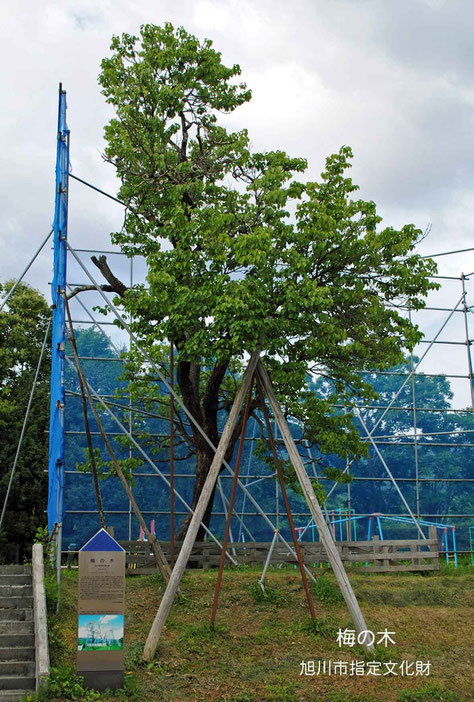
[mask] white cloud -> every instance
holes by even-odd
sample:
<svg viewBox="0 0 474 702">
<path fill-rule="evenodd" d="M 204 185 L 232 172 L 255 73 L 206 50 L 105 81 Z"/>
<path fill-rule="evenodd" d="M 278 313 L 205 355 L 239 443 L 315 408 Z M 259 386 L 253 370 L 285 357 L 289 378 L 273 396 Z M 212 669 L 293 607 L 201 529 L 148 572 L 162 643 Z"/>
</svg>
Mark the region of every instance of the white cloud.
<svg viewBox="0 0 474 702">
<path fill-rule="evenodd" d="M 122 617 L 122 615 L 104 615 L 99 618 L 100 623 L 103 624 L 111 623 L 120 620 L 118 619 Z"/>
<path fill-rule="evenodd" d="M 113 193 L 118 188 L 112 169 L 101 161 L 103 126 L 112 114 L 100 94 L 97 78 L 101 58 L 108 53 L 112 33 L 137 32 L 141 23 L 171 21 L 202 37 L 211 37 L 226 63 L 241 63 L 242 77 L 253 90 L 253 100 L 228 118 L 233 127 L 247 126 L 256 149 L 281 148 L 309 160 L 308 177 L 316 178 L 324 165 L 324 157 L 344 144 L 352 144 L 355 154 L 352 178 L 361 185 L 360 196 L 375 200 L 386 223 L 398 226 L 409 220 L 421 228 L 432 222 L 432 235 L 420 248 L 424 253 L 470 247 L 474 196 L 474 149 L 472 116 L 474 97 L 472 24 L 474 19 L 474 4 L 458 1 L 419 0 L 415 2 L 360 0 L 329 3 L 324 0 L 296 0 L 291 4 L 281 0 L 162 0 L 151 4 L 148 0 L 77 0 L 67 3 L 6 0 L 2 6 L 4 67 L 0 77 L 4 108 L 0 114 L 3 166 L 0 176 L 0 280 L 18 275 L 50 227 L 53 215 L 57 85 L 61 80 L 68 92 L 73 172 Z M 120 207 L 75 183 L 71 184 L 70 237 L 74 246 L 108 248 L 108 234 L 121 226 L 122 212 Z M 49 296 L 52 257 L 45 251 L 27 278 Z M 458 275 L 462 267 L 474 270 L 472 254 L 439 259 L 440 271 Z"/>
</svg>

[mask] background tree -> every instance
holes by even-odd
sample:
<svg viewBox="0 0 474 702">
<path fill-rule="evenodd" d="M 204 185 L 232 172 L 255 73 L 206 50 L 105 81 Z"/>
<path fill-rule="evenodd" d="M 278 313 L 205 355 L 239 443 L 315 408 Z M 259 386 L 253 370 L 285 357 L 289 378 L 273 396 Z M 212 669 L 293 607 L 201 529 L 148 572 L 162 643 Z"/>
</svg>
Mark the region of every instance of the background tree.
<svg viewBox="0 0 474 702">
<path fill-rule="evenodd" d="M 3 504 L 33 381 L 50 315 L 50 310 L 43 296 L 37 291 L 25 284 L 20 284 L 8 302 L 8 306 L 0 314 L 0 498 Z M 45 525 L 48 484 L 46 469 L 48 460 L 49 392 L 50 359 L 46 352 L 42 365 L 9 499 L 8 507 L 0 534 L 0 558 L 5 562 L 20 562 L 31 553 L 31 546 L 37 527 Z M 8 292 L 14 284 L 12 280 L 0 286 L 0 297 Z"/>
<path fill-rule="evenodd" d="M 142 25 L 139 38 L 126 34 L 112 39 L 112 56 L 103 60 L 99 82 L 116 115 L 105 128 L 106 159 L 113 164 L 121 181 L 119 196 L 128 206 L 122 230 L 111 237 L 128 255 L 142 254 L 148 264 L 147 286 L 118 291 L 123 305 L 134 316 L 134 330 L 147 352 L 160 362 L 163 358 L 163 345 L 172 342 L 178 351 L 177 382 L 183 402 L 214 443 L 219 439 L 219 411 L 232 403 L 244 354 L 252 351 L 261 339 L 266 363 L 286 412 L 302 421 L 303 438 L 323 452 L 354 458 L 365 451 L 349 417 L 331 413 L 330 400 L 318 397 L 306 387 L 307 373 L 322 373 L 332 379 L 337 394 L 349 406 L 355 397 L 374 397 L 373 390 L 357 371 L 368 368 L 387 368 L 403 360 L 403 348 L 412 349 L 422 334 L 391 305 L 403 302 L 415 309 L 422 308 L 435 265 L 414 253 L 422 232 L 411 225 L 383 228 L 374 203 L 352 198 L 357 188 L 346 175 L 352 151 L 346 146 L 328 159 L 320 182 L 301 182 L 296 178 L 305 171 L 306 162 L 280 151 L 252 152 L 246 130 L 231 132 L 225 128 L 225 116 L 250 99 L 246 84 L 236 82 L 240 66 L 226 67 L 208 39 L 201 42 L 182 28 Z M 193 507 L 199 497 L 213 454 L 198 432 L 177 416 L 177 427 L 197 457 Z M 226 458 L 230 459 L 240 428 L 238 423 Z M 205 518 L 209 521 L 212 499 Z"/>
</svg>

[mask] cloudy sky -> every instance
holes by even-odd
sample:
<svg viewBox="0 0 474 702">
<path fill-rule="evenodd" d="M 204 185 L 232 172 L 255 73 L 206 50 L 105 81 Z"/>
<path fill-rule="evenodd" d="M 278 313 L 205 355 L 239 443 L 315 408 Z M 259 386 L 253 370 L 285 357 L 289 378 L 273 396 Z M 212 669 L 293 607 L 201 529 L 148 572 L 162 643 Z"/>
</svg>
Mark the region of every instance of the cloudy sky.
<svg viewBox="0 0 474 702">
<path fill-rule="evenodd" d="M 4 0 L 0 11 L 4 70 L 0 77 L 3 99 L 0 126 L 2 149 L 0 227 L 0 281 L 19 274 L 51 226 L 53 213 L 57 88 L 60 80 L 67 91 L 73 172 L 108 191 L 116 192 L 113 170 L 101 160 L 103 126 L 111 116 L 97 85 L 100 59 L 108 54 L 111 35 L 123 32 L 136 33 L 143 22 L 181 24 L 201 38 L 211 38 L 227 64 L 240 62 L 243 78 L 254 92 L 252 101 L 232 115 L 232 126 L 248 127 L 255 149 L 281 148 L 309 160 L 308 178 L 317 178 L 323 167 L 325 157 L 343 144 L 351 144 L 355 155 L 351 177 L 361 186 L 361 197 L 375 200 L 386 224 L 398 226 L 411 221 L 423 229 L 431 223 L 432 231 L 420 250 L 425 254 L 472 247 L 471 227 L 474 216 L 474 45 L 472 35 L 474 4 L 469 0 L 297 0 L 119 0 L 23 0 Z M 121 226 L 121 207 L 71 183 L 70 240 L 74 246 L 108 248 L 108 234 Z M 439 347 L 426 371 L 442 367 L 449 372 L 465 372 L 466 347 Z M 453 276 L 474 271 L 474 252 L 439 258 L 440 273 Z M 51 271 L 51 251 L 42 255 L 26 279 L 47 294 Z M 441 306 L 455 305 L 460 293 L 458 282 L 447 283 L 435 302 Z M 454 318 L 441 338 L 462 339 L 462 314 Z M 446 315 L 425 313 L 427 338 L 435 334 Z M 461 405 L 468 404 L 468 396 L 460 390 Z M 474 304 L 474 285 L 469 302 Z"/>
</svg>

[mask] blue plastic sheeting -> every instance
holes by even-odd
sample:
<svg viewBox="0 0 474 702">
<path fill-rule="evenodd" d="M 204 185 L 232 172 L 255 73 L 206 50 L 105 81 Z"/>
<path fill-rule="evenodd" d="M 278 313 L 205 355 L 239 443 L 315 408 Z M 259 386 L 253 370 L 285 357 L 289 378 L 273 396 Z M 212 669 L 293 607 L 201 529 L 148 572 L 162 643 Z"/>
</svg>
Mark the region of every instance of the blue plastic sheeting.
<svg viewBox="0 0 474 702">
<path fill-rule="evenodd" d="M 83 551 L 124 551 L 124 549 L 114 540 L 106 530 L 102 529 L 94 535 L 80 550 Z"/>
<path fill-rule="evenodd" d="M 67 188 L 69 165 L 69 149 L 68 138 L 69 132 L 66 120 L 66 94 L 60 86 L 59 97 L 56 172 L 55 212 L 53 225 L 54 233 L 54 273 L 52 285 L 53 316 L 51 370 L 51 385 L 48 470 L 49 476 L 48 513 L 48 525 L 51 532 L 56 522 L 61 524 L 64 512 L 63 495 L 64 471 L 64 408 L 65 400 L 64 377 L 65 351 L 65 301 L 62 293 L 66 288 L 66 268 L 67 250 L 66 246 L 67 228 Z"/>
</svg>

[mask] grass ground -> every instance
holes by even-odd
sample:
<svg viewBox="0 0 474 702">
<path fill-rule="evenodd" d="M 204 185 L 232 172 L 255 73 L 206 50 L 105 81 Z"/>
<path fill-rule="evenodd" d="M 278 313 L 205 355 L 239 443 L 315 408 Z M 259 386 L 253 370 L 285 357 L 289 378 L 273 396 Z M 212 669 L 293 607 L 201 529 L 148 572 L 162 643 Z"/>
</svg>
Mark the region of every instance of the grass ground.
<svg viewBox="0 0 474 702">
<path fill-rule="evenodd" d="M 267 598 L 261 596 L 257 583 L 261 570 L 256 568 L 238 568 L 225 571 L 216 628 L 211 630 L 208 624 L 216 577 L 216 571 L 187 571 L 182 584 L 182 595 L 176 602 L 161 640 L 155 661 L 147 666 L 141 662 L 141 651 L 164 588 L 158 576 L 127 576 L 127 608 L 125 634 L 127 693 L 103 694 L 100 699 L 111 700 L 126 694 L 138 700 L 177 702 L 288 702 L 320 700 L 330 702 L 429 702 L 437 700 L 453 702 L 474 700 L 472 673 L 470 664 L 474 607 L 474 574 L 467 568 L 422 576 L 418 574 L 366 574 L 357 570 L 349 575 L 370 630 L 377 632 L 387 629 L 394 632 L 395 646 L 379 647 L 375 656 L 368 656 L 359 648 L 339 647 L 335 637 L 339 628 L 352 628 L 351 621 L 331 573 L 321 575 L 316 586 L 315 601 L 318 618 L 316 624 L 311 624 L 297 571 L 288 567 L 268 571 Z M 352 660 L 431 661 L 430 676 L 356 676 L 300 675 L 302 660 Z M 75 663 L 77 596 L 77 571 L 65 571 L 61 591 L 61 611 L 52 644 L 52 665 Z"/>
</svg>

